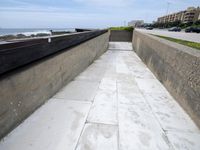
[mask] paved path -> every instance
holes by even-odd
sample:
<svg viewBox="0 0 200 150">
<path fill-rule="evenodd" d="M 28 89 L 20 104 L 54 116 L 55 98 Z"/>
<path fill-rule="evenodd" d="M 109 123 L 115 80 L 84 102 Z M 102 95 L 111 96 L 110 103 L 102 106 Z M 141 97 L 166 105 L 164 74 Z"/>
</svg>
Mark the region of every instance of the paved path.
<svg viewBox="0 0 200 150">
<path fill-rule="evenodd" d="M 200 134 L 199 130 L 188 116 L 176 102 L 151 72 L 131 49 L 131 43 L 110 43 L 110 50 L 105 53 L 74 80 L 61 90 L 51 99 L 34 113 L 4 139 L 0 143 L 0 150 L 90 150 L 180 150 L 200 150 Z"/>
<path fill-rule="evenodd" d="M 184 40 L 195 42 L 200 43 L 200 34 L 194 33 L 177 32 L 170 32 L 166 30 L 153 29 L 153 30 L 140 29 L 136 29 L 136 30 L 147 33 L 159 35 L 170 37 Z"/>
</svg>

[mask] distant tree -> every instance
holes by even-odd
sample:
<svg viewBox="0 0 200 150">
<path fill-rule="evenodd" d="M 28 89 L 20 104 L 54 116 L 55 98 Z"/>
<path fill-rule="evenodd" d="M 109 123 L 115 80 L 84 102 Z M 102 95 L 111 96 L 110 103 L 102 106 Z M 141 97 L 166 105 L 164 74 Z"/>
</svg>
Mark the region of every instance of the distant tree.
<svg viewBox="0 0 200 150">
<path fill-rule="evenodd" d="M 178 27 L 184 28 L 188 26 L 189 25 L 191 24 L 189 23 L 190 24 L 180 23 L 182 22 L 178 20 L 173 22 L 159 23 L 157 22 L 153 24 L 153 27 L 156 28 L 169 28 L 177 26 Z"/>
<path fill-rule="evenodd" d="M 184 28 L 186 28 L 186 24 L 185 23 L 181 23 L 180 22 L 179 27 Z"/>
<path fill-rule="evenodd" d="M 197 25 L 200 25 L 200 20 L 198 20 L 193 24 Z"/>
<path fill-rule="evenodd" d="M 173 26 L 179 26 L 181 23 L 181 21 L 177 20 L 178 21 L 173 22 Z"/>
</svg>

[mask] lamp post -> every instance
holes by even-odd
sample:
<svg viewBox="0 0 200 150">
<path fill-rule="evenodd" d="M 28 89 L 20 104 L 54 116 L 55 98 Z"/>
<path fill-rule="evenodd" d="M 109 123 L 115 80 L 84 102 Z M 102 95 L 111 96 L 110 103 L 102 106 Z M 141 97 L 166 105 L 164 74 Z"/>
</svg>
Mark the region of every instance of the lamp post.
<svg viewBox="0 0 200 150">
<path fill-rule="evenodd" d="M 126 26 L 126 21 L 124 21 L 124 26 Z"/>
</svg>

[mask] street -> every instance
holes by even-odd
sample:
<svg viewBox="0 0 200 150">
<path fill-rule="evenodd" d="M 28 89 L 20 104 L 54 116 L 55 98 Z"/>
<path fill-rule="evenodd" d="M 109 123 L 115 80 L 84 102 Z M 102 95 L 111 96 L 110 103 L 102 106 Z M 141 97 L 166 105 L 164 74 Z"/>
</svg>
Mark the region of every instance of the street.
<svg viewBox="0 0 200 150">
<path fill-rule="evenodd" d="M 135 30 L 141 31 L 147 33 L 158 35 L 167 36 L 165 37 L 170 37 L 174 38 L 179 39 L 190 41 L 200 43 L 200 34 L 194 33 L 185 33 L 183 29 L 181 32 L 169 32 L 168 30 L 164 29 L 152 29 L 154 30 L 139 29 L 138 28 Z"/>
</svg>

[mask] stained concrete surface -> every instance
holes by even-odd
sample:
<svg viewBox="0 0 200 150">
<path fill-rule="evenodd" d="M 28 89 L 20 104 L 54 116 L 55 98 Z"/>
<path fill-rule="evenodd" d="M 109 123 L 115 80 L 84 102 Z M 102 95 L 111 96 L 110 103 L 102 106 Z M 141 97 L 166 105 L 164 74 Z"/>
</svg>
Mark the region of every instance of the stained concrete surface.
<svg viewBox="0 0 200 150">
<path fill-rule="evenodd" d="M 97 60 L 76 78 L 59 92 L 49 101 L 40 108 L 24 122 L 14 130 L 4 139 L 0 143 L 0 150 L 16 150 L 23 149 L 30 150 L 34 149 L 41 150 L 47 149 L 62 150 L 125 150 L 200 150 L 200 131 L 194 123 L 151 72 L 142 62 L 131 48 L 131 43 L 110 43 L 110 49 Z"/>
<path fill-rule="evenodd" d="M 133 38 L 133 42 L 132 42 L 135 52 L 148 67 L 156 76 L 158 80 L 159 80 L 182 107 L 186 111 L 196 124 L 200 128 L 200 108 L 199 110 L 200 102 L 200 83 L 199 85 L 200 78 L 199 73 L 200 75 L 200 51 L 198 51 L 189 47 L 154 36 L 142 33 L 138 30 L 134 30 Z M 147 78 L 144 80 L 140 80 L 138 85 L 143 88 L 149 86 L 150 89 L 153 83 Z M 133 66 L 132 68 L 134 72 L 134 68 L 138 68 Z M 150 82 L 147 86 L 145 82 Z"/>
<path fill-rule="evenodd" d="M 78 75 L 86 69 L 89 65 L 106 51 L 107 51 L 109 42 L 109 32 L 106 33 L 91 39 L 87 41 L 55 54 L 48 57 L 27 65 L 21 68 L 19 68 L 5 75 L 1 76 L 0 81 L 0 139 L 6 135 L 16 127 L 22 122 L 38 108 L 42 105 L 58 92 L 62 88 Z M 76 81 L 70 86 L 76 88 L 77 92 L 79 93 L 83 86 L 87 86 L 96 87 L 85 83 L 78 85 L 82 85 L 82 87 L 78 86 Z M 100 79 L 103 75 L 103 72 L 100 70 L 96 70 L 94 65 L 87 73 L 83 78 L 87 76 L 91 72 L 95 72 L 100 75 L 101 73 Z M 61 91 L 60 97 L 68 96 L 73 95 L 73 91 L 63 94 Z M 93 97 L 92 93 L 87 95 L 85 93 L 84 97 L 87 100 Z M 73 99 L 79 100 L 80 94 L 77 96 L 72 96 Z M 91 88 L 87 90 L 90 92 Z"/>
<path fill-rule="evenodd" d="M 81 131 L 84 124 L 91 104 L 84 102 L 78 102 L 69 100 L 61 99 L 51 99 L 44 105 L 34 113 L 5 138 L 1 141 L 0 146 L 0 150 L 55 150 L 74 149 L 78 140 Z"/>
<path fill-rule="evenodd" d="M 132 40 L 132 34 L 133 32 L 132 31 L 120 30 L 110 30 L 110 36 L 109 41 L 116 42 L 131 42 Z"/>
</svg>

